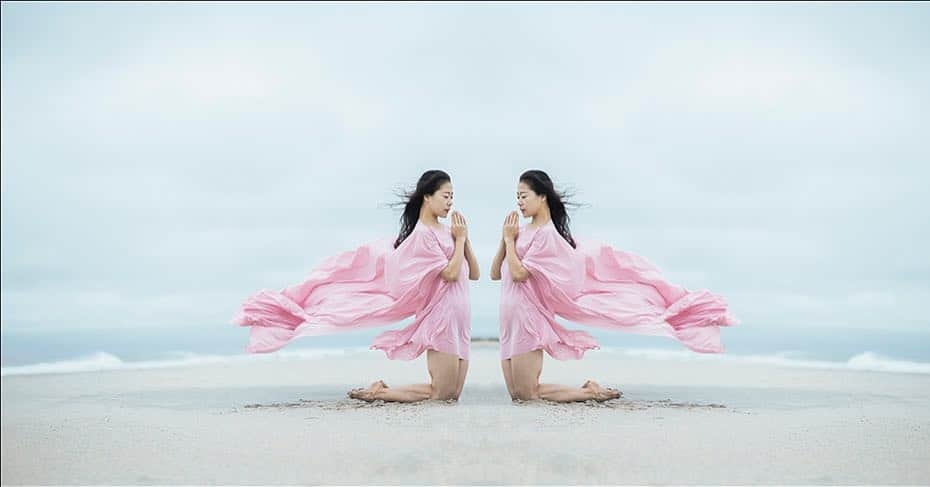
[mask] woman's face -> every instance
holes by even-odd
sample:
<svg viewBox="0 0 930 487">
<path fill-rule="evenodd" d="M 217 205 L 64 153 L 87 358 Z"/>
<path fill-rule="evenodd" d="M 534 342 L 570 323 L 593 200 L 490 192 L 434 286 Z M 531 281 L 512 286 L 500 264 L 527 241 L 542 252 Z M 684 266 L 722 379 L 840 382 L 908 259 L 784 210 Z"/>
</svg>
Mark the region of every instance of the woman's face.
<svg viewBox="0 0 930 487">
<path fill-rule="evenodd" d="M 519 182 L 517 189 L 517 204 L 523 218 L 536 216 L 542 206 L 546 204 L 546 199 L 544 195 L 540 196 L 532 190 L 530 186 L 523 182 Z"/>
<path fill-rule="evenodd" d="M 426 195 L 424 198 L 424 203 L 430 210 L 433 214 L 440 218 L 444 218 L 447 217 L 452 206 L 453 198 L 453 188 L 451 182 L 447 182 L 442 185 L 431 195 Z"/>
</svg>

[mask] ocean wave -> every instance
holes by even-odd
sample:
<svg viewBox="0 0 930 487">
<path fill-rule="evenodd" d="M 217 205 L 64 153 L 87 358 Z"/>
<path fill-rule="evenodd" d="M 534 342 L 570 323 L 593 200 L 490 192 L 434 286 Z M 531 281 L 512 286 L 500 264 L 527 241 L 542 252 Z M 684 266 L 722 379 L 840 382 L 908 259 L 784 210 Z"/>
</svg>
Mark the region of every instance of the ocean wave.
<svg viewBox="0 0 930 487">
<path fill-rule="evenodd" d="M 367 351 L 368 347 L 347 347 L 349 348 L 283 350 L 272 354 L 253 354 L 219 355 L 199 354 L 187 352 L 169 352 L 164 359 L 143 361 L 125 361 L 113 354 L 103 351 L 68 360 L 4 367 L 0 368 L 0 376 L 73 373 L 98 371 L 152 369 L 228 363 L 316 359 L 339 356 Z"/>
<path fill-rule="evenodd" d="M 702 361 L 717 361 L 727 363 L 763 364 L 784 367 L 841 370 L 870 371 L 900 373 L 930 374 L 930 363 L 898 360 L 869 351 L 862 352 L 844 361 L 830 361 L 809 359 L 805 358 L 803 353 L 795 351 L 788 351 L 767 355 L 700 354 L 685 350 L 647 349 L 648 348 L 630 349 L 603 347 L 602 351 L 636 357 L 659 360 Z"/>
<path fill-rule="evenodd" d="M 138 361 L 125 361 L 111 353 L 101 351 L 90 355 L 68 360 L 4 367 L 0 368 L 0 376 L 77 373 L 99 371 L 153 369 L 214 364 L 291 360 L 309 360 L 341 356 L 369 351 L 367 347 L 334 348 L 281 350 L 271 354 L 208 355 L 185 352 L 173 352 L 158 360 Z M 602 347 L 600 352 L 620 354 L 624 356 L 655 360 L 704 361 L 717 361 L 727 363 L 762 364 L 783 367 L 904 373 L 930 374 L 930 363 L 898 360 L 869 351 L 860 353 L 844 361 L 828 361 L 807 359 L 799 352 L 789 351 L 766 355 L 700 354 L 685 350 L 676 350 L 641 348 L 624 348 Z"/>
</svg>

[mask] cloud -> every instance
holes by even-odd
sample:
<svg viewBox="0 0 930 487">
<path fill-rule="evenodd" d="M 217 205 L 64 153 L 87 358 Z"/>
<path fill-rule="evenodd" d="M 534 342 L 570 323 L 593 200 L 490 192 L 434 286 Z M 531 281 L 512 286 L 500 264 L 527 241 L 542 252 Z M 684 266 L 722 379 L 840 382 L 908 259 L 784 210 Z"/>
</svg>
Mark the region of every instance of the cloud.
<svg viewBox="0 0 930 487">
<path fill-rule="evenodd" d="M 926 7 L 901 5 L 872 16 L 854 6 L 803 10 L 778 7 L 680 6 L 673 9 L 622 5 L 563 7 L 303 6 L 89 6 L 4 4 L 2 76 L 2 329 L 39 328 L 185 326 L 221 322 L 248 292 L 294 284 L 326 256 L 396 231 L 397 212 L 379 207 L 426 169 L 444 168 L 454 176 L 456 207 L 466 212 L 485 276 L 520 172 L 533 166 L 546 170 L 561 184 L 574 186 L 588 207 L 574 214 L 574 232 L 648 257 L 677 282 L 726 294 L 747 323 L 775 325 L 789 319 L 825 327 L 926 328 L 929 321 L 919 318 L 930 270 L 919 244 L 930 238 L 930 206 L 922 184 L 928 179 L 925 113 L 929 107 L 927 58 Z M 475 326 L 496 331 L 498 284 L 484 281 L 473 286 Z"/>
</svg>

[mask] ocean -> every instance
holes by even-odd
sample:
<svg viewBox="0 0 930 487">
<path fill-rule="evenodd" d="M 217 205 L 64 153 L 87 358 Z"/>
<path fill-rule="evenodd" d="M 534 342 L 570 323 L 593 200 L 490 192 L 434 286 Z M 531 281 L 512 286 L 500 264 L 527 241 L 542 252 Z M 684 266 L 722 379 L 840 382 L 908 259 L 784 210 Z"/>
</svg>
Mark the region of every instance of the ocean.
<svg viewBox="0 0 930 487">
<path fill-rule="evenodd" d="M 130 368 L 157 368 L 229 361 L 323 358 L 336 354 L 355 353 L 382 353 L 367 350 L 372 338 L 386 328 L 372 329 L 329 336 L 300 338 L 278 352 L 267 354 L 248 354 L 244 351 L 249 329 L 232 325 L 210 325 L 185 328 L 93 329 L 49 332 L 45 331 L 15 332 L 5 331 L 0 334 L 2 376 L 45 373 L 61 373 Z M 671 339 L 584 328 L 598 339 L 602 349 L 587 353 L 618 353 L 652 359 L 683 360 L 717 360 L 773 364 L 787 367 L 830 368 L 905 373 L 930 373 L 930 330 L 904 331 L 788 326 L 782 328 L 756 327 L 744 324 L 722 329 L 722 339 L 727 351 L 722 354 L 701 354 L 692 352 Z M 496 340 L 496 324 L 473 327 L 473 340 L 484 339 Z"/>
</svg>

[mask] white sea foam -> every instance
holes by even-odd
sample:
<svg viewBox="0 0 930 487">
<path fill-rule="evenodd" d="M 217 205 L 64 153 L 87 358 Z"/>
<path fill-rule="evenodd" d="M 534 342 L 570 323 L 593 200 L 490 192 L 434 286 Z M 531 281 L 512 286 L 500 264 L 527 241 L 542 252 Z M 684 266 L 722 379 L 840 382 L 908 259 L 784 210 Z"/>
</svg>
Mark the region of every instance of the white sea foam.
<svg viewBox="0 0 930 487">
<path fill-rule="evenodd" d="M 905 373 L 930 374 L 930 363 L 898 360 L 867 351 L 858 354 L 845 361 L 831 361 L 807 359 L 799 352 L 789 351 L 768 355 L 699 354 L 686 350 L 651 349 L 645 348 L 629 349 L 604 347 L 600 350 L 610 353 L 617 353 L 629 356 L 660 360 L 699 361 L 720 361 L 726 363 L 740 363 L 765 364 L 783 367 L 843 370 L 877 371 L 882 372 Z"/>
<path fill-rule="evenodd" d="M 0 368 L 0 376 L 66 373 L 97 371 L 151 369 L 202 365 L 207 364 L 234 363 L 285 360 L 304 360 L 338 356 L 366 351 L 367 347 L 350 347 L 346 348 L 284 350 L 271 354 L 208 355 L 185 352 L 171 352 L 164 359 L 144 361 L 125 361 L 113 354 L 106 352 L 97 352 L 91 355 L 68 360 L 4 367 Z"/>
<path fill-rule="evenodd" d="M 97 371 L 152 369 L 228 363 L 243 363 L 259 361 L 298 360 L 310 360 L 366 352 L 368 347 L 348 347 L 344 348 L 328 348 L 283 350 L 270 354 L 211 355 L 182 352 L 169 353 L 164 359 L 144 361 L 125 361 L 112 353 L 98 352 L 91 355 L 68 360 L 4 367 L 0 368 L 0 376 L 69 373 Z M 691 351 L 641 348 L 620 348 L 604 347 L 599 351 L 655 360 L 704 361 L 720 361 L 726 363 L 764 364 L 783 367 L 846 370 L 877 371 L 881 372 L 930 374 L 930 363 L 897 360 L 868 351 L 856 355 L 844 362 L 806 359 L 797 352 L 784 352 L 768 355 L 699 354 Z"/>
</svg>

